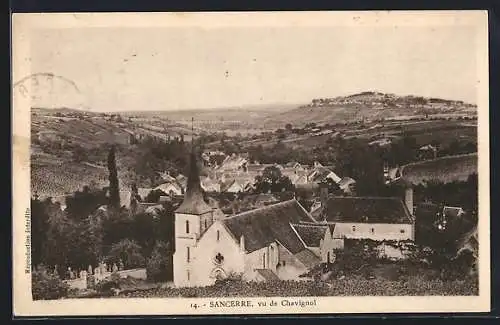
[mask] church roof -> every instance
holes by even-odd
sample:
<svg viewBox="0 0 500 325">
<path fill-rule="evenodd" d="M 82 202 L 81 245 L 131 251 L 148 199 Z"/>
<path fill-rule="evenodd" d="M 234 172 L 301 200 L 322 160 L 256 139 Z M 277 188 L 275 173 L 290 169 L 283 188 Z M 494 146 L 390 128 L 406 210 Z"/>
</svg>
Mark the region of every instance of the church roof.
<svg viewBox="0 0 500 325">
<path fill-rule="evenodd" d="M 321 261 L 318 256 L 317 256 L 312 252 L 308 249 L 305 249 L 293 255 L 298 259 L 298 260 L 308 268 L 312 268 L 320 263 Z"/>
<path fill-rule="evenodd" d="M 326 222 L 342 222 L 365 223 L 389 223 L 398 224 L 402 223 L 409 224 L 414 222 L 401 199 L 393 197 L 329 197 L 326 208 L 320 218 L 326 218 Z M 322 221 L 317 216 L 316 221 Z"/>
<path fill-rule="evenodd" d="M 199 215 L 212 211 L 212 209 L 204 200 L 202 190 L 200 183 L 200 176 L 197 164 L 196 156 L 194 150 L 191 152 L 190 167 L 187 183 L 187 187 L 183 202 L 181 204 L 174 212 L 179 213 Z"/>
<path fill-rule="evenodd" d="M 304 221 L 315 222 L 295 199 L 282 202 L 241 213 L 223 220 L 224 223 L 230 232 L 237 238 L 244 236 L 246 251 L 252 252 L 267 246 L 271 243 L 277 241 L 286 248 L 293 254 L 298 253 L 305 249 L 304 245 L 290 224 Z"/>
<path fill-rule="evenodd" d="M 258 269 L 254 270 L 265 280 L 263 281 L 277 281 L 281 280 L 279 278 L 272 270 L 268 269 Z"/>
<path fill-rule="evenodd" d="M 303 223 L 301 224 L 294 224 L 292 225 L 295 230 L 303 241 L 308 247 L 320 247 L 320 242 L 324 237 L 325 233 L 329 226 L 322 224 L 310 224 Z"/>
</svg>

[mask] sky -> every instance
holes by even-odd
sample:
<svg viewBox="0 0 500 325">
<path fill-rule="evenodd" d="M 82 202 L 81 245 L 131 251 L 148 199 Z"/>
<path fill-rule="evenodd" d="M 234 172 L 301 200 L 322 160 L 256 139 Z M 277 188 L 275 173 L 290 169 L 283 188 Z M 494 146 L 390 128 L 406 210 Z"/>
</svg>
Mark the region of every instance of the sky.
<svg viewBox="0 0 500 325">
<path fill-rule="evenodd" d="M 79 94 L 63 85 L 52 86 L 49 96 L 41 96 L 40 105 L 71 106 L 81 102 L 93 111 L 146 111 L 216 108 L 276 103 L 308 103 L 314 98 L 341 96 L 363 91 L 376 91 L 406 95 L 430 96 L 476 103 L 476 29 L 467 26 L 403 27 L 330 27 L 228 27 L 217 29 L 204 29 L 196 27 L 122 28 L 76 28 L 38 29 L 31 41 L 31 72 L 36 73 L 49 72 L 71 80 L 78 86 Z"/>
</svg>

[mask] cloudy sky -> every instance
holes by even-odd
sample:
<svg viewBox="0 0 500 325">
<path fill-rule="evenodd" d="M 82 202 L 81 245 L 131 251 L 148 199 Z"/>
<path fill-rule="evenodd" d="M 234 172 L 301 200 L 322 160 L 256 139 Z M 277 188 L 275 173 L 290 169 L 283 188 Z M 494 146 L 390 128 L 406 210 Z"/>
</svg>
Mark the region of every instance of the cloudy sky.
<svg viewBox="0 0 500 325">
<path fill-rule="evenodd" d="M 38 30 L 31 40 L 31 72 L 50 72 L 75 81 L 88 107 L 96 111 L 158 110 L 225 107 L 272 103 L 304 103 L 318 97 L 330 97 L 371 90 L 405 95 L 410 94 L 476 102 L 476 53 L 474 28 L 457 26 L 415 27 L 284 27 L 268 28 L 260 27 L 205 29 L 195 27 L 147 28 L 66 28 Z M 49 99 L 69 100 L 70 93 Z"/>
</svg>

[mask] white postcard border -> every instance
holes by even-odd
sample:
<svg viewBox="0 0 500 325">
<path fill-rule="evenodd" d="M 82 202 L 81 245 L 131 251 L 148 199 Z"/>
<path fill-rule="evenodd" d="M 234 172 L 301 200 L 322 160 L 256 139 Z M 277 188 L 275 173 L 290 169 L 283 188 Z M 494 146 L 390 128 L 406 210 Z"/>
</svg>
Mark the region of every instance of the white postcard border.
<svg viewBox="0 0 500 325">
<path fill-rule="evenodd" d="M 37 28 L 139 27 L 175 27 L 198 26 L 202 28 L 217 28 L 241 26 L 323 26 L 327 25 L 358 26 L 384 25 L 389 26 L 472 25 L 477 27 L 477 43 L 478 125 L 479 221 L 479 253 L 480 295 L 476 297 L 315 297 L 219 298 L 172 298 L 126 299 L 122 298 L 90 299 L 67 299 L 52 301 L 33 301 L 31 295 L 31 275 L 25 272 L 27 261 L 27 237 L 30 227 L 26 213 L 30 205 L 30 104 L 28 99 L 14 96 L 12 120 L 13 166 L 12 186 L 13 192 L 13 310 L 15 316 L 82 316 L 105 315 L 173 315 L 206 314 L 287 314 L 310 313 L 465 312 L 490 311 L 490 246 L 489 139 L 488 38 L 487 11 L 454 11 L 394 12 L 381 11 L 377 12 L 301 12 L 233 13 L 105 13 L 13 14 L 12 30 L 13 53 L 12 60 L 12 74 L 14 82 L 30 74 L 30 32 Z M 217 300 L 247 300 L 252 302 L 254 307 L 214 308 L 192 308 L 190 304 L 205 305 Z M 284 301 L 315 301 L 315 305 L 303 307 L 281 305 Z M 257 301 L 268 301 L 268 307 L 259 307 Z M 275 301 L 277 305 L 269 308 L 269 301 Z"/>
</svg>

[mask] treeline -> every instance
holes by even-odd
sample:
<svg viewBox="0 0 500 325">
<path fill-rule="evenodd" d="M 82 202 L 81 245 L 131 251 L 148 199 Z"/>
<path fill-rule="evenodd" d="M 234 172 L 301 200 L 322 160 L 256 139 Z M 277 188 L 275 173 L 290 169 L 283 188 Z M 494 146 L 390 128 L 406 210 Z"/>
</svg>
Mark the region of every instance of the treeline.
<svg viewBox="0 0 500 325">
<path fill-rule="evenodd" d="M 109 187 L 103 189 L 87 187 L 66 198 L 66 209 L 63 211 L 58 203 L 54 203 L 50 198 L 44 200 L 34 197 L 31 201 L 32 264 L 36 268 L 42 264 L 50 270 L 57 270 L 57 274 L 64 278 L 69 276 L 66 270 L 87 270 L 89 266 L 94 267 L 102 261 L 110 265 L 120 263 L 126 268 L 147 267 L 149 277 L 154 279 L 161 278 L 165 280 L 171 277 L 172 269 L 171 257 L 174 250 L 174 210 L 172 205 L 166 201 L 155 213 L 147 213 L 137 208 L 137 202 L 128 210 L 123 206 L 118 193 L 118 182 L 114 146 L 108 154 Z"/>
</svg>

